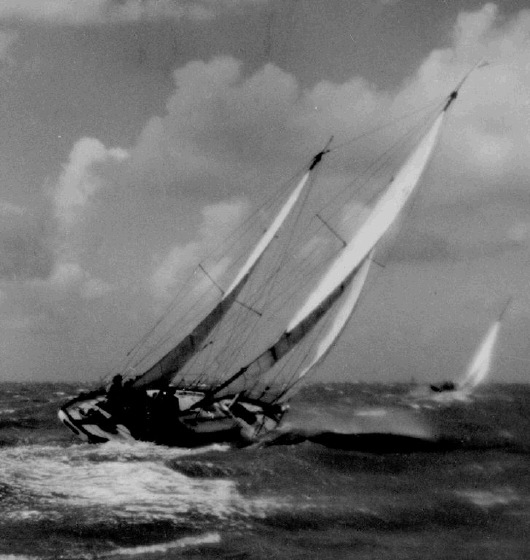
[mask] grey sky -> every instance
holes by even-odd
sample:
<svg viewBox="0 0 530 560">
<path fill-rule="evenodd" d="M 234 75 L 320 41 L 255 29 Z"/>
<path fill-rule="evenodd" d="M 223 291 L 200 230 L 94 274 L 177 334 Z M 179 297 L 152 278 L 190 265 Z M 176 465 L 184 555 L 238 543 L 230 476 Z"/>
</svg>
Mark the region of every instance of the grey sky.
<svg viewBox="0 0 530 560">
<path fill-rule="evenodd" d="M 0 5 L 0 351 L 4 379 L 96 379 L 110 370 L 158 313 L 172 293 L 179 263 L 196 256 L 230 219 L 237 219 L 267 183 L 298 168 L 333 133 L 343 139 L 379 118 L 396 116 L 448 93 L 469 66 L 484 56 L 492 63 L 468 81 L 446 129 L 440 149 L 425 178 L 424 189 L 388 257 L 388 265 L 364 297 L 358 313 L 326 370 L 340 374 L 352 371 L 352 379 L 397 380 L 411 377 L 437 379 L 462 369 L 508 294 L 515 297 L 500 340 L 495 379 L 525 380 L 530 357 L 526 342 L 530 326 L 528 243 L 530 235 L 529 157 L 530 12 L 523 1 L 488 3 L 471 0 L 230 0 L 220 1 L 4 0 Z"/>
</svg>

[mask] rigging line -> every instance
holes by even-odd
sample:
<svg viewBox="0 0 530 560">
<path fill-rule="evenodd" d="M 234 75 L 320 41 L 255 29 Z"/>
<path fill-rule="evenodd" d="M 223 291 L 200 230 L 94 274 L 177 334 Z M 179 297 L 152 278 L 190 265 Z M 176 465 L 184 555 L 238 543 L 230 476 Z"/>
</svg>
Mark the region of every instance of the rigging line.
<svg viewBox="0 0 530 560">
<path fill-rule="evenodd" d="M 346 194 L 349 195 L 342 204 L 333 210 L 331 202 L 336 203 L 331 201 L 321 208 L 321 212 L 331 210 L 329 219 L 335 216 L 343 208 L 345 204 L 350 204 L 355 196 L 362 190 L 366 189 L 371 182 L 377 179 L 377 175 L 383 167 L 387 165 L 391 159 L 397 157 L 397 152 L 396 147 L 402 148 L 404 142 L 409 142 L 414 133 L 418 134 L 420 129 L 426 128 L 428 124 L 418 123 L 392 145 L 367 167 L 361 173 L 353 182 L 349 182 L 336 197 L 338 199 Z M 379 188 L 379 192 L 389 184 L 381 183 Z M 358 187 L 354 189 L 349 193 L 351 186 L 358 182 Z"/>
<path fill-rule="evenodd" d="M 340 197 L 349 192 L 351 186 L 367 175 L 366 179 L 362 181 L 358 187 L 351 191 L 347 200 L 351 200 L 352 197 L 360 192 L 369 182 L 375 175 L 375 174 L 383 165 L 387 163 L 391 156 L 392 151 L 398 147 L 402 147 L 404 142 L 409 140 L 412 135 L 423 128 L 427 128 L 427 121 L 434 117 L 437 113 L 434 112 L 424 119 L 425 123 L 421 122 L 414 125 L 398 139 L 386 150 L 359 173 L 356 179 L 347 183 L 343 189 L 328 203 L 323 206 L 319 212 L 321 213 L 332 205 L 335 199 Z M 337 210 L 332 214 L 336 214 Z M 376 167 L 378 165 L 381 167 Z"/>
<path fill-rule="evenodd" d="M 257 302 L 264 298 L 267 294 L 272 291 L 267 288 L 270 288 L 270 282 L 278 275 L 284 270 L 285 270 L 289 267 L 282 267 L 277 264 L 275 266 L 271 266 L 271 272 L 266 275 L 261 283 L 263 284 L 262 289 L 258 290 L 256 293 L 251 295 L 251 301 L 253 305 L 257 305 Z M 303 230 L 305 232 L 309 231 L 310 225 Z M 318 233 L 318 229 L 317 231 L 312 235 L 316 235 Z M 277 262 L 280 259 L 276 259 Z"/>
<path fill-rule="evenodd" d="M 293 301 L 294 298 L 304 292 L 306 287 L 314 283 L 316 279 L 320 276 L 324 267 L 332 261 L 336 257 L 337 252 L 330 254 L 315 265 L 308 260 L 305 265 L 298 270 L 294 276 L 290 277 L 286 274 L 282 280 L 289 280 L 289 287 L 282 291 L 280 291 L 270 298 L 267 308 L 267 316 L 272 315 L 284 308 L 285 305 Z"/>
<path fill-rule="evenodd" d="M 365 138 L 390 127 L 407 118 L 426 110 L 431 107 L 441 106 L 446 103 L 447 96 L 445 96 L 443 101 L 438 100 L 430 102 L 415 110 L 405 113 L 386 123 L 374 129 L 371 129 L 367 131 L 335 145 L 330 151 L 333 152 L 337 151 L 361 139 Z"/>
<path fill-rule="evenodd" d="M 225 344 L 225 351 L 221 350 L 217 356 L 218 360 L 225 363 L 223 370 L 219 373 L 219 377 L 222 377 L 228 370 L 233 368 L 233 363 L 237 361 L 248 341 L 253 334 L 257 326 L 259 319 L 252 317 L 249 318 L 247 314 L 241 315 L 240 313 L 239 318 L 236 316 L 234 323 L 234 327 L 229 330 L 230 334 Z M 228 348 L 231 352 L 231 359 L 227 361 L 224 358 Z M 233 344 L 233 340 L 238 338 L 241 338 L 239 344 Z M 245 322 L 247 326 L 245 327 Z"/>
<path fill-rule="evenodd" d="M 322 260 L 317 263 L 312 262 L 310 258 L 305 259 L 297 271 L 295 276 L 290 276 L 285 272 L 286 279 L 289 279 L 289 283 L 290 287 L 283 291 L 278 290 L 278 294 L 270 298 L 268 304 L 270 308 L 269 314 L 274 315 L 276 308 L 282 308 L 287 303 L 292 300 L 293 296 L 301 292 L 306 287 L 314 282 L 321 272 L 324 267 L 337 257 L 338 251 L 335 251 L 323 256 Z"/>
<path fill-rule="evenodd" d="M 341 242 L 344 247 L 347 245 L 346 241 L 337 233 L 333 227 L 331 227 L 318 213 L 314 216 L 319 219 L 334 236 Z"/>
<path fill-rule="evenodd" d="M 217 287 L 223 297 L 225 294 L 225 292 L 219 285 L 206 270 L 201 263 L 198 266 L 200 269 L 207 277 L 212 283 L 213 285 Z"/>
<path fill-rule="evenodd" d="M 182 371 L 182 375 L 186 375 L 186 371 L 192 371 L 198 363 L 202 372 L 199 377 L 208 376 L 208 369 L 216 363 L 220 365 L 223 360 L 223 354 L 231 349 L 229 345 L 230 338 L 226 341 L 219 337 L 220 326 L 221 325 L 217 325 L 209 338 L 209 339 L 217 342 L 218 337 L 223 341 L 223 348 L 217 350 L 214 342 L 209 346 L 204 346 L 202 351 L 191 358 L 189 362 Z M 223 323 L 224 328 L 230 333 L 229 337 L 233 336 L 232 333 L 236 333 L 238 325 L 247 319 L 248 313 L 241 314 L 231 310 L 229 315 Z M 235 326 L 228 327 L 232 322 Z M 253 314 L 252 319 L 257 320 Z"/>
<path fill-rule="evenodd" d="M 151 328 L 147 333 L 142 336 L 126 354 L 127 358 L 131 356 L 131 359 L 127 361 L 124 367 L 124 370 L 130 366 L 130 362 L 134 359 L 136 351 L 143 344 L 144 344 L 153 333 L 156 328 L 162 323 L 173 310 L 177 304 L 180 297 L 186 286 L 185 284 L 193 277 L 196 271 L 197 267 L 196 266 L 189 276 L 187 281 L 180 288 L 177 293 L 168 307 Z"/>
<path fill-rule="evenodd" d="M 177 335 L 170 329 L 153 344 L 150 348 L 146 349 L 141 357 L 136 362 L 133 367 L 139 369 L 141 364 L 147 361 L 149 357 L 159 350 L 173 338 L 179 335 Z M 192 323 L 191 319 L 186 326 L 180 330 L 188 330 L 193 327 L 193 325 L 197 324 L 197 319 L 196 317 Z M 154 366 L 159 360 L 154 361 L 149 367 L 145 366 L 148 370 L 149 369 Z M 175 327 L 179 321 L 178 320 L 173 323 L 173 327 Z M 194 303 L 194 307 L 198 306 L 199 302 Z"/>
<path fill-rule="evenodd" d="M 263 284 L 262 288 L 255 293 L 251 295 L 250 299 L 250 303 L 255 306 L 258 306 L 260 301 L 266 296 L 271 294 L 273 290 L 268 289 L 273 277 L 278 276 L 278 283 L 280 280 L 280 275 L 290 275 L 292 266 L 285 266 L 279 270 L 275 269 L 268 275 L 264 277 L 262 284 Z M 300 261 L 300 265 L 302 265 L 310 260 L 308 256 Z M 318 235 L 319 230 L 323 226 L 319 226 L 319 229 L 315 231 L 313 235 Z M 298 265 L 296 270 L 297 274 L 299 270 Z M 290 283 L 292 284 L 294 280 L 290 279 Z"/>
</svg>

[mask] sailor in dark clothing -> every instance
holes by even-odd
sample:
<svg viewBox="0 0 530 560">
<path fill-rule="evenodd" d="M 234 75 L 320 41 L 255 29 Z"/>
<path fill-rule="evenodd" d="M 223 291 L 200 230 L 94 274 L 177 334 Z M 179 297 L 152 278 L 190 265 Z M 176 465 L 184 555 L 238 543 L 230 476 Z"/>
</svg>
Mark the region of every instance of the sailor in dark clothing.
<svg viewBox="0 0 530 560">
<path fill-rule="evenodd" d="M 111 405 L 120 401 L 122 396 L 122 375 L 118 374 L 113 377 L 112 382 L 107 392 L 107 400 Z"/>
</svg>

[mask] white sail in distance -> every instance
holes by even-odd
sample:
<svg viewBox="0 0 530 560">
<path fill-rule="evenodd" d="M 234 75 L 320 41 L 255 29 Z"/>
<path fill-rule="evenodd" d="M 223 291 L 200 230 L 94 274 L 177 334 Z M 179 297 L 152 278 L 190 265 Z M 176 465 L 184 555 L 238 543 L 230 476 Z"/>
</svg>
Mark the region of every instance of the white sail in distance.
<svg viewBox="0 0 530 560">
<path fill-rule="evenodd" d="M 494 349 L 499 332 L 501 323 L 500 318 L 491 326 L 479 347 L 459 385 L 458 389 L 464 392 L 470 392 L 486 379 L 491 367 Z"/>
<path fill-rule="evenodd" d="M 199 350 L 202 344 L 213 330 L 220 322 L 235 302 L 238 296 L 247 282 L 253 270 L 298 201 L 308 181 L 311 171 L 307 170 L 304 174 L 291 194 L 280 210 L 247 259 L 234 280 L 219 302 L 210 313 L 200 321 L 196 327 L 162 358 L 147 370 L 134 383 L 135 388 L 153 384 L 167 384 L 174 376 Z"/>
</svg>

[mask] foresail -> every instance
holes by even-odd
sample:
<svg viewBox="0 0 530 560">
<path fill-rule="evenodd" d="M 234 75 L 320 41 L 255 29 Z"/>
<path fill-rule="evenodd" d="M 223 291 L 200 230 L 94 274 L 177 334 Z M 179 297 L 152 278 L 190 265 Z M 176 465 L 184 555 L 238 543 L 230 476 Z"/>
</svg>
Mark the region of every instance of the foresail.
<svg viewBox="0 0 530 560">
<path fill-rule="evenodd" d="M 175 374 L 198 352 L 207 338 L 231 308 L 236 301 L 262 256 L 299 199 L 301 194 L 309 179 L 310 171 L 307 171 L 303 176 L 269 227 L 259 241 L 251 253 L 228 289 L 224 294 L 221 300 L 206 317 L 168 353 L 135 381 L 134 386 L 139 387 L 150 385 L 161 385 L 169 383 Z"/>
<path fill-rule="evenodd" d="M 363 288 L 366 280 L 371 262 L 372 253 L 370 253 L 363 263 L 350 284 L 344 296 L 344 299 L 335 315 L 327 332 L 318 345 L 315 354 L 307 365 L 298 373 L 298 379 L 302 378 L 324 358 L 340 335 L 345 327 L 354 310 Z"/>
<path fill-rule="evenodd" d="M 459 389 L 465 391 L 470 391 L 479 385 L 487 376 L 491 367 L 493 352 L 500 328 L 500 320 L 497 320 L 490 328 L 468 368 L 465 375 L 459 385 Z"/>
</svg>

